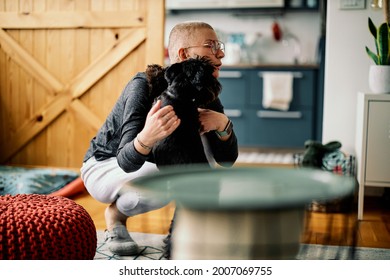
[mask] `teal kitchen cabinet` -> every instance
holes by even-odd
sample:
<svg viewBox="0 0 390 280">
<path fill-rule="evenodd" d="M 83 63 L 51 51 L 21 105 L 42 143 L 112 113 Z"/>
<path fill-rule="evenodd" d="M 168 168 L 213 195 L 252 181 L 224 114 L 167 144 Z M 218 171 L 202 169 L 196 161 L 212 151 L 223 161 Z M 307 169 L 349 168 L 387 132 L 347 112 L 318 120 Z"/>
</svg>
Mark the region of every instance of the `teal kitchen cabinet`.
<svg viewBox="0 0 390 280">
<path fill-rule="evenodd" d="M 311 139 L 315 139 L 315 117 L 317 94 L 316 86 L 317 72 L 316 68 L 283 67 L 283 70 L 273 67 L 269 68 L 231 68 L 223 69 L 220 73 L 220 81 L 223 87 L 222 93 L 220 97 L 225 108 L 225 112 L 233 122 L 238 141 L 240 147 L 288 148 L 302 148 L 306 140 Z M 266 109 L 262 106 L 263 90 L 263 82 L 262 73 L 266 71 L 287 71 L 293 73 L 293 98 L 288 111 Z"/>
<path fill-rule="evenodd" d="M 250 93 L 249 89 L 250 85 L 250 76 L 251 72 L 248 70 L 237 69 L 237 70 L 220 71 L 220 81 L 222 85 L 222 92 L 220 96 L 226 115 L 232 120 L 235 132 L 240 146 L 244 146 L 250 143 L 249 134 L 250 125 L 249 123 L 248 106 L 250 97 Z"/>
</svg>

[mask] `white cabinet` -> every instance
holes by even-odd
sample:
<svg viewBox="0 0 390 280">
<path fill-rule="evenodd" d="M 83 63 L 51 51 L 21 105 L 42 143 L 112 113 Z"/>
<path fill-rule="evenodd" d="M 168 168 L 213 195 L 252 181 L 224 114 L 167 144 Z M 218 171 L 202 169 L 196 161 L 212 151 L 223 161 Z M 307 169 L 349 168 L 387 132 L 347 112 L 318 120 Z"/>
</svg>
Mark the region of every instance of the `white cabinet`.
<svg viewBox="0 0 390 280">
<path fill-rule="evenodd" d="M 358 92 L 357 112 L 356 143 L 355 142 L 357 164 L 358 168 L 357 173 L 357 177 L 359 185 L 358 204 L 358 219 L 363 220 L 364 192 L 364 187 L 390 187 L 390 94 L 370 94 Z"/>
</svg>

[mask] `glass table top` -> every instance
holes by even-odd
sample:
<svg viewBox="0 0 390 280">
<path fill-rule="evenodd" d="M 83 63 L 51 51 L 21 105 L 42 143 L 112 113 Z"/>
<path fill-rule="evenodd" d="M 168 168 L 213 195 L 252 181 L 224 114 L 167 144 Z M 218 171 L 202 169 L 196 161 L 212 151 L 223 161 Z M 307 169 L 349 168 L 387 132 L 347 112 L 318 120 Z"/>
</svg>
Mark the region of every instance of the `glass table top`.
<svg viewBox="0 0 390 280">
<path fill-rule="evenodd" d="M 355 180 L 351 177 L 339 175 L 317 169 L 303 168 L 253 167 L 243 167 L 221 168 L 212 169 L 201 166 L 187 168 L 168 168 L 159 172 L 133 180 L 130 185 L 165 200 L 173 200 L 180 205 L 190 208 L 216 210 L 221 209 L 264 209 L 298 207 L 302 206 L 314 200 L 330 200 L 352 194 L 355 187 Z"/>
</svg>

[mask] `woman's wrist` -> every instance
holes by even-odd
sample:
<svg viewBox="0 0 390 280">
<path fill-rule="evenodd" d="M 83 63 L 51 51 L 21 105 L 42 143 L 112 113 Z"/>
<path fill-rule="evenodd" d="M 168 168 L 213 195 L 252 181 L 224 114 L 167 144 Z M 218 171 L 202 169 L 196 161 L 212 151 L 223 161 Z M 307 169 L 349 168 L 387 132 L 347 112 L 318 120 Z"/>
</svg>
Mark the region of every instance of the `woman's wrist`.
<svg viewBox="0 0 390 280">
<path fill-rule="evenodd" d="M 146 150 L 150 150 L 148 151 L 152 150 L 153 147 L 151 146 L 149 146 L 143 143 L 140 139 L 139 134 L 136 136 L 136 139 L 141 147 L 145 149 Z"/>
<path fill-rule="evenodd" d="M 233 125 L 230 119 L 227 118 L 227 122 L 223 129 L 221 130 L 216 130 L 215 132 L 218 137 L 222 140 L 227 140 L 230 136 L 232 132 L 233 126 Z"/>
<path fill-rule="evenodd" d="M 227 125 L 229 124 L 230 120 L 226 115 L 222 123 L 221 121 L 221 124 L 223 124 L 219 126 L 216 130 L 216 131 L 220 131 L 220 132 L 224 131 Z"/>
<path fill-rule="evenodd" d="M 153 148 L 153 144 L 151 144 L 144 140 L 142 136 L 141 137 L 139 132 L 136 137 L 134 141 L 134 145 L 138 152 L 145 155 L 149 154 L 150 152 Z"/>
</svg>

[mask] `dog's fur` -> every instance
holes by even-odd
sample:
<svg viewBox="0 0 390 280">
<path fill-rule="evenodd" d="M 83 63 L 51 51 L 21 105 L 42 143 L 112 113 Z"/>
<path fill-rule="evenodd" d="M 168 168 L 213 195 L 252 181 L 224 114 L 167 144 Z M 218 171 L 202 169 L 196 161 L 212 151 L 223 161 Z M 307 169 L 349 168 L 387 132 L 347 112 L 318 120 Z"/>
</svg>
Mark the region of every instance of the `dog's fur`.
<svg viewBox="0 0 390 280">
<path fill-rule="evenodd" d="M 217 98 L 221 90 L 221 84 L 212 74 L 214 70 L 214 66 L 205 58 L 198 58 L 196 59 L 189 59 L 182 62 L 173 64 L 165 69 L 157 65 L 150 65 L 146 71 L 152 96 L 162 101 L 162 107 L 172 105 L 176 114 L 181 121 L 180 125 L 170 136 L 155 144 L 152 151 L 157 165 L 160 168 L 164 166 L 177 165 L 202 164 L 207 163 L 207 159 L 205 154 L 200 136 L 200 126 L 198 108 L 204 107 Z"/>
<path fill-rule="evenodd" d="M 221 90 L 221 85 L 217 79 L 213 77 L 214 67 L 206 58 L 199 58 L 195 59 L 189 59 L 179 63 L 173 64 L 169 67 L 165 69 L 158 65 L 152 65 L 148 66 L 146 73 L 149 83 L 150 94 L 155 98 L 162 100 L 162 106 L 172 105 L 176 114 L 181 121 L 180 126 L 169 136 L 155 145 L 152 151 L 158 168 L 175 165 L 207 164 L 207 159 L 203 147 L 200 135 L 200 126 L 198 108 L 204 107 L 217 98 Z M 173 218 L 170 226 L 169 233 L 164 240 L 164 258 L 171 259 L 171 237 L 174 225 L 175 218 Z"/>
</svg>

